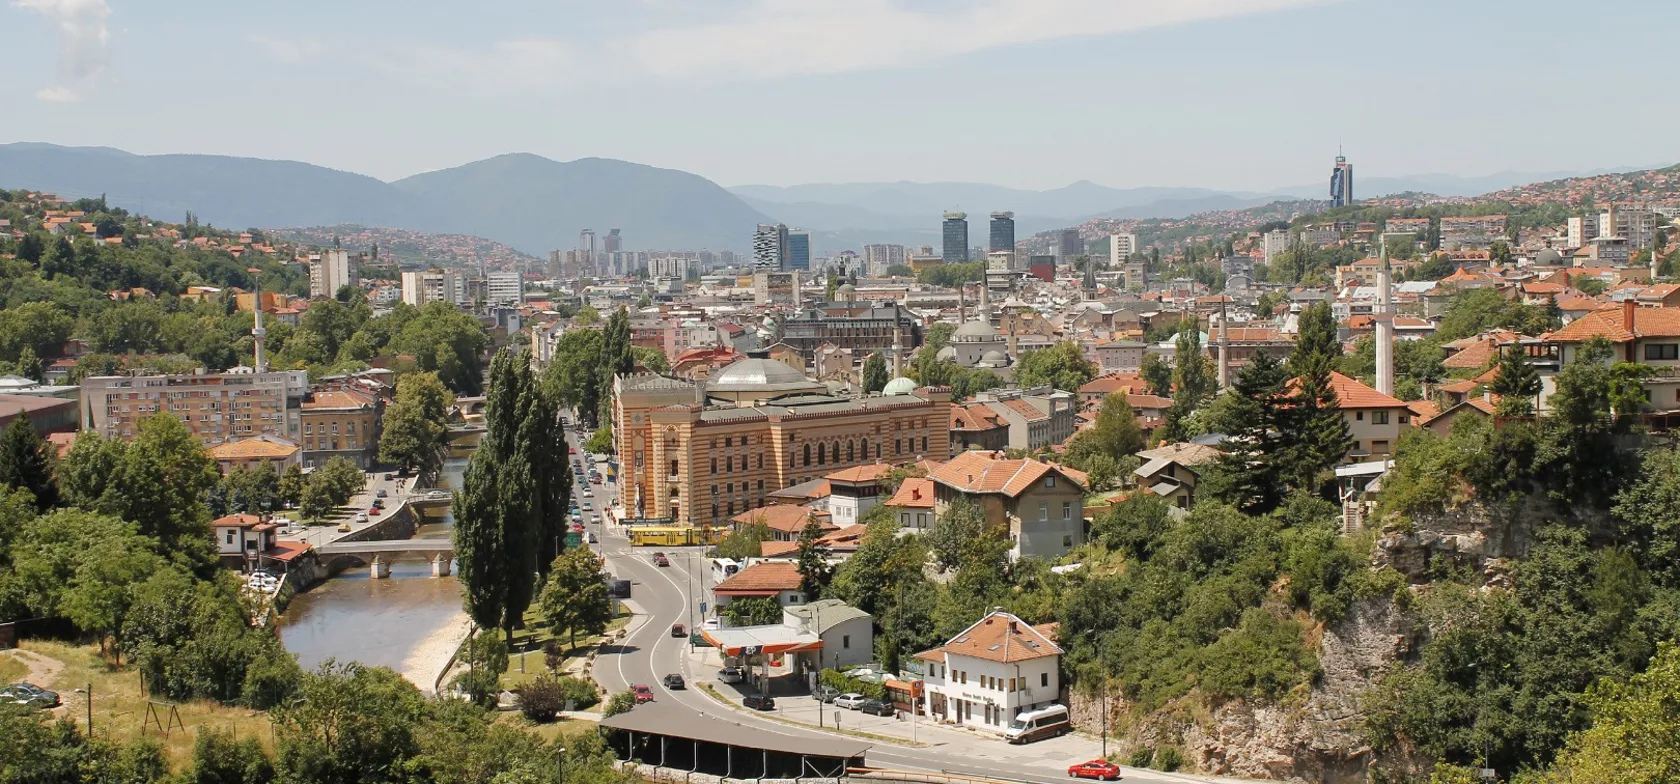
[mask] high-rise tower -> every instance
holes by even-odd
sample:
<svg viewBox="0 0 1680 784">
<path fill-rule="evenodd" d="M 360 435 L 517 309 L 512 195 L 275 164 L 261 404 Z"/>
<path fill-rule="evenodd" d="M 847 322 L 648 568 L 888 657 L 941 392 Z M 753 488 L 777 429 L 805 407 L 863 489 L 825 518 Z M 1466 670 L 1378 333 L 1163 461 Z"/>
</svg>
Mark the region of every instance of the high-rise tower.
<svg viewBox="0 0 1680 784">
<path fill-rule="evenodd" d="M 1332 207 L 1338 207 L 1354 204 L 1353 173 L 1353 167 L 1340 152 L 1336 157 L 1330 183 L 1330 199 Z"/>
<path fill-rule="evenodd" d="M 968 225 L 965 212 L 947 212 L 943 214 L 942 235 L 943 240 L 942 253 L 943 263 L 961 263 L 969 260 Z"/>
<path fill-rule="evenodd" d="M 585 275 L 593 273 L 596 265 L 596 233 L 591 229 L 585 228 L 580 234 L 578 250 L 583 268 L 579 273 Z"/>
<path fill-rule="evenodd" d="M 990 213 L 989 236 L 988 251 L 1014 251 L 1016 243 L 1014 213 L 1010 211 L 1003 211 Z"/>
<path fill-rule="evenodd" d="M 755 230 L 753 242 L 753 268 L 757 271 L 779 272 L 788 270 L 789 252 L 789 230 L 785 224 L 758 224 Z"/>
</svg>

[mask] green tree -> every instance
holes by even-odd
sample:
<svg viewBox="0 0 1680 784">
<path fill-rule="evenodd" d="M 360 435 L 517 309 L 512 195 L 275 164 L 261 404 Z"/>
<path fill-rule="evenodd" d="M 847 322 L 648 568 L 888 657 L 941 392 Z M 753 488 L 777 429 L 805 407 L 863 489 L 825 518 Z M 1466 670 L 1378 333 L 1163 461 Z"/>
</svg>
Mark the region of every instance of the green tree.
<svg viewBox="0 0 1680 784">
<path fill-rule="evenodd" d="M 528 366 L 520 363 L 511 351 L 502 351 L 492 360 L 487 400 L 486 435 L 470 460 L 461 491 L 456 494 L 454 539 L 467 611 L 481 627 L 503 629 L 509 640 L 535 595 L 539 528 L 533 503 L 536 490 L 527 456 L 530 450 L 521 447 L 519 426 L 524 408 L 521 401 L 533 393 Z"/>
<path fill-rule="evenodd" d="M 771 539 L 771 532 L 767 525 L 762 522 L 752 522 L 741 525 L 718 542 L 715 549 L 717 557 L 743 561 L 748 558 L 760 557 L 762 553 L 762 543 Z"/>
<path fill-rule="evenodd" d="M 33 496 L 38 509 L 45 510 L 58 504 L 59 496 L 48 455 L 46 441 L 36 432 L 27 415 L 20 412 L 0 435 L 0 485 L 8 485 L 29 491 Z"/>
<path fill-rule="evenodd" d="M 1278 463 L 1289 458 L 1289 446 L 1285 441 L 1285 418 L 1288 378 L 1283 366 L 1261 351 L 1239 374 L 1231 394 L 1222 397 L 1228 421 L 1218 424 L 1219 429 L 1231 436 L 1206 482 L 1207 490 L 1226 503 L 1256 514 L 1264 514 L 1276 508 L 1287 493 L 1285 469 Z"/>
<path fill-rule="evenodd" d="M 120 539 L 102 539 L 91 542 L 88 547 L 77 554 L 75 572 L 60 597 L 61 612 L 77 627 L 96 636 L 103 652 L 109 639 L 115 651 L 122 651 L 121 634 L 131 602 L 131 587 L 143 582 L 165 565 L 164 560 L 149 549 L 134 547 L 137 537 L 127 537 Z"/>
<path fill-rule="evenodd" d="M 1302 311 L 1296 346 L 1285 366 L 1294 377 L 1288 417 L 1283 419 L 1285 443 L 1290 444 L 1292 454 L 1289 463 L 1294 469 L 1286 476 L 1290 487 L 1317 489 L 1323 472 L 1344 458 L 1354 443 L 1340 408 L 1331 377 L 1342 349 L 1336 337 L 1336 327 L 1328 303 L 1318 303 Z"/>
<path fill-rule="evenodd" d="M 1592 726 L 1571 736 L 1568 748 L 1555 765 L 1559 780 L 1571 784 L 1660 784 L 1680 780 L 1680 756 L 1674 752 L 1680 748 L 1680 712 L 1674 707 L 1680 703 L 1680 648 L 1673 643 L 1663 643 L 1646 671 L 1623 680 L 1609 676 L 1596 684 L 1586 696 L 1593 716 Z"/>
<path fill-rule="evenodd" d="M 117 502 L 115 496 L 116 481 L 126 453 L 127 443 L 119 439 L 106 439 L 93 430 L 79 433 L 71 449 L 55 466 L 55 475 L 63 503 L 91 511 L 116 513 Z"/>
<path fill-rule="evenodd" d="M 294 462 L 278 478 L 276 488 L 276 497 L 279 502 L 288 506 L 295 506 L 301 503 L 305 482 L 305 478 L 300 466 Z"/>
<path fill-rule="evenodd" d="M 1510 347 L 1502 352 L 1497 367 L 1497 373 L 1490 387 L 1491 391 L 1501 397 L 1497 407 L 1499 415 L 1509 417 L 1527 416 L 1533 412 L 1535 396 L 1540 393 L 1542 386 L 1538 373 L 1528 362 L 1526 351 L 1520 345 Z"/>
<path fill-rule="evenodd" d="M 277 767 L 281 781 L 308 781 L 326 784 L 352 784 L 356 782 L 395 782 L 404 781 L 403 764 L 419 752 L 418 735 L 425 730 L 424 721 L 429 713 L 427 703 L 417 688 L 388 668 L 369 668 L 362 665 L 330 662 L 302 676 L 297 699 L 270 713 L 276 736 Z"/>
<path fill-rule="evenodd" d="M 880 352 L 873 352 L 863 364 L 862 375 L 863 389 L 864 393 L 877 393 L 883 390 L 889 380 L 888 371 L 885 360 Z"/>
<path fill-rule="evenodd" d="M 364 488 L 365 477 L 362 471 L 356 467 L 354 463 L 342 456 L 334 456 L 310 475 L 310 482 L 320 482 L 325 488 L 332 505 L 337 506 L 347 504 L 355 494 Z"/>
<path fill-rule="evenodd" d="M 441 467 L 447 444 L 447 412 L 454 398 L 434 373 L 413 373 L 399 377 L 395 399 L 382 416 L 379 452 L 379 460 L 384 463 L 395 464 L 405 471 L 415 468 L 423 475 L 434 473 Z"/>
<path fill-rule="evenodd" d="M 925 537 L 927 545 L 935 563 L 942 572 L 960 566 L 972 545 L 983 537 L 985 523 L 980 508 L 964 498 L 950 504 L 944 513 L 937 517 Z"/>
<path fill-rule="evenodd" d="M 198 731 L 194 743 L 190 766 L 182 777 L 184 784 L 269 784 L 274 778 L 273 764 L 256 738 L 238 739 L 232 731 L 207 726 Z"/>
<path fill-rule="evenodd" d="M 1062 341 L 1049 348 L 1031 352 L 1022 357 L 1015 367 L 1015 377 L 1018 385 L 1024 388 L 1047 386 L 1067 391 L 1075 391 L 1096 377 L 1096 365 L 1084 357 L 1079 344 L 1073 341 Z"/>
<path fill-rule="evenodd" d="M 735 599 L 725 604 L 718 605 L 717 612 L 720 617 L 729 621 L 731 626 L 757 626 L 779 624 L 782 620 L 782 609 L 774 597 L 749 597 Z"/>
<path fill-rule="evenodd" d="M 1216 381 L 1211 372 L 1209 362 L 1202 350 L 1199 330 L 1190 325 L 1179 331 L 1175 344 L 1175 354 L 1172 403 L 1167 410 L 1163 436 L 1170 441 L 1183 441 L 1192 435 L 1186 425 L 1187 418 L 1204 404 L 1215 391 Z"/>
<path fill-rule="evenodd" d="M 797 542 L 796 559 L 801 580 L 801 589 L 808 601 L 821 596 L 831 576 L 828 558 L 830 553 L 829 548 L 821 539 L 824 534 L 823 528 L 814 516 L 809 516 L 799 534 Z"/>
<path fill-rule="evenodd" d="M 1170 364 L 1161 359 L 1158 355 L 1151 353 L 1146 353 L 1142 361 L 1140 369 L 1140 375 L 1147 385 L 1151 394 L 1160 397 L 1170 397 L 1172 393 L 1173 370 Z"/>
<path fill-rule="evenodd" d="M 139 525 L 140 534 L 156 538 L 162 551 L 183 562 L 199 565 L 213 564 L 215 556 L 206 496 L 221 478 L 218 469 L 201 444 L 179 420 L 168 414 L 158 414 L 140 421 L 137 436 L 125 449 L 112 496 L 116 514 Z"/>
<path fill-rule="evenodd" d="M 554 560 L 538 601 L 539 615 L 552 634 L 566 633 L 572 647 L 576 648 L 576 637 L 580 632 L 587 637 L 604 633 L 612 618 L 612 604 L 606 585 L 602 559 L 587 548 L 578 548 L 565 552 Z"/>
<path fill-rule="evenodd" d="M 1092 459 L 1099 455 L 1106 456 L 1117 463 L 1145 449 L 1146 443 L 1135 413 L 1124 394 L 1115 394 L 1105 397 L 1098 412 L 1093 426 L 1077 433 L 1070 442 L 1066 454 L 1069 463 L 1088 470 Z"/>
</svg>

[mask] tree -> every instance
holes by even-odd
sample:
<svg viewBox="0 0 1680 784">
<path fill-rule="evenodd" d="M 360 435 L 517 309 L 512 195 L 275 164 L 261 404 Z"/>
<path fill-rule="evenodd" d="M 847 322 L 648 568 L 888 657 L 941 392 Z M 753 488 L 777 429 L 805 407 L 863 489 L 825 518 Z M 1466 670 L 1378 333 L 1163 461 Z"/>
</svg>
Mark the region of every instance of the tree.
<svg viewBox="0 0 1680 784">
<path fill-rule="evenodd" d="M 1284 443 L 1291 445 L 1290 474 L 1286 475 L 1289 486 L 1317 490 L 1322 472 L 1343 459 L 1353 445 L 1347 424 L 1339 407 L 1331 376 L 1341 351 L 1334 320 L 1327 303 L 1319 303 L 1305 309 L 1302 313 L 1296 347 L 1286 364 L 1287 371 L 1294 376 L 1288 416 L 1280 421 L 1284 426 Z"/>
<path fill-rule="evenodd" d="M 501 689 L 501 675 L 508 670 L 509 658 L 509 644 L 494 627 L 476 630 L 467 641 L 460 653 L 460 660 L 467 665 L 467 671 L 459 674 L 451 682 L 451 686 L 465 694 L 470 702 L 482 708 L 493 708 Z"/>
<path fill-rule="evenodd" d="M 888 371 L 884 357 L 880 352 L 873 352 L 863 364 L 862 375 L 862 385 L 865 393 L 877 393 L 883 390 L 889 380 Z"/>
<path fill-rule="evenodd" d="M 960 566 L 969 547 L 981 538 L 985 525 L 980 508 L 966 499 L 959 499 L 948 506 L 945 512 L 938 516 L 926 535 L 927 544 L 937 566 L 943 572 Z"/>
<path fill-rule="evenodd" d="M 35 430 L 26 413 L 20 412 L 0 435 L 0 484 L 27 490 L 33 495 L 38 509 L 45 510 L 58 504 L 58 492 L 49 461 L 46 442 Z"/>
<path fill-rule="evenodd" d="M 90 511 L 116 513 L 115 483 L 126 453 L 127 443 L 119 439 L 106 439 L 94 430 L 79 434 L 69 452 L 55 466 L 55 475 L 63 503 Z"/>
<path fill-rule="evenodd" d="M 379 461 L 397 465 L 404 471 L 415 469 L 424 475 L 433 473 L 441 467 L 447 443 L 447 412 L 454 399 L 435 373 L 410 373 L 398 379 L 395 399 L 383 415 L 379 449 Z"/>
<path fill-rule="evenodd" d="M 117 479 L 107 497 L 115 500 L 112 505 L 119 516 L 138 524 L 140 533 L 157 539 L 163 552 L 206 566 L 215 560 L 208 506 L 204 499 L 221 477 L 214 461 L 207 455 L 198 439 L 174 415 L 158 414 L 140 421 L 136 438 L 125 448 Z"/>
<path fill-rule="evenodd" d="M 401 780 L 401 765 L 419 752 L 418 734 L 425 730 L 424 720 L 429 714 L 427 703 L 418 689 L 388 668 L 329 662 L 302 677 L 298 690 L 298 698 L 271 712 L 276 738 L 277 766 L 281 781 L 348 782 L 391 782 Z"/>
<path fill-rule="evenodd" d="M 1096 377 L 1096 366 L 1084 356 L 1079 344 L 1073 341 L 1063 341 L 1050 348 L 1031 352 L 1020 359 L 1015 368 L 1016 382 L 1023 388 L 1046 386 L 1068 391 L 1075 391 Z"/>
<path fill-rule="evenodd" d="M 613 694 L 603 706 L 602 713 L 603 719 L 628 712 L 634 708 L 636 703 L 634 694 L 630 690 Z M 723 608 L 720 607 L 720 614 Z"/>
<path fill-rule="evenodd" d="M 1562 780 L 1575 784 L 1660 784 L 1680 780 L 1680 756 L 1674 752 L 1680 748 L 1680 714 L 1674 707 L 1680 700 L 1680 646 L 1663 642 L 1647 670 L 1624 680 L 1613 677 L 1603 678 L 1587 695 L 1593 718 L 1592 726 L 1573 735 L 1565 752 L 1555 766 Z"/>
<path fill-rule="evenodd" d="M 1527 416 L 1534 411 L 1534 398 L 1541 392 L 1542 383 L 1537 371 L 1529 364 L 1526 351 L 1521 345 L 1514 345 L 1503 351 L 1498 362 L 1497 373 L 1490 387 L 1492 392 L 1500 396 L 1496 411 L 1500 416 L 1509 417 Z"/>
<path fill-rule="evenodd" d="M 79 628 L 96 635 L 102 651 L 106 649 L 106 640 L 111 639 L 114 650 L 121 651 L 121 634 L 132 599 L 131 589 L 165 566 L 165 561 L 149 549 L 132 547 L 135 537 L 120 539 L 96 539 L 76 556 L 77 567 L 61 598 L 61 612 Z"/>
<path fill-rule="evenodd" d="M 1216 379 L 1211 374 L 1208 360 L 1202 350 L 1199 330 L 1192 325 L 1179 331 L 1175 344 L 1175 355 L 1172 402 L 1167 411 L 1163 436 L 1168 441 L 1181 441 L 1191 436 L 1184 422 L 1215 392 Z"/>
<path fill-rule="evenodd" d="M 759 521 L 741 525 L 722 539 L 714 549 L 717 557 L 740 561 L 762 556 L 762 542 L 771 539 L 771 531 L 765 523 Z"/>
<path fill-rule="evenodd" d="M 566 552 L 554 559 L 538 602 L 539 614 L 554 636 L 566 631 L 572 648 L 576 648 L 576 635 L 581 632 L 587 637 L 604 633 L 612 618 L 612 605 L 605 581 L 602 558 L 586 548 L 577 548 Z"/>
<path fill-rule="evenodd" d="M 1222 398 L 1228 420 L 1221 429 L 1231 436 L 1205 484 L 1210 492 L 1225 502 L 1255 514 L 1268 513 L 1279 505 L 1287 493 L 1283 468 L 1279 462 L 1289 459 L 1289 445 L 1284 441 L 1286 428 L 1284 417 L 1288 380 L 1285 368 L 1262 351 L 1239 374 L 1232 393 Z"/>
<path fill-rule="evenodd" d="M 814 516 L 808 516 L 805 524 L 798 535 L 796 559 L 801 580 L 801 590 L 809 601 L 818 598 L 824 590 L 830 577 L 830 567 L 828 563 L 829 547 L 820 540 L 824 534 L 823 528 Z"/>
<path fill-rule="evenodd" d="M 273 766 L 258 739 L 250 737 L 239 740 L 231 730 L 222 730 L 211 726 L 198 729 L 193 748 L 190 767 L 183 777 L 183 784 L 269 784 L 274 778 Z"/>
<path fill-rule="evenodd" d="M 539 527 L 535 516 L 533 470 L 527 458 L 531 450 L 521 447 L 519 423 L 533 391 L 528 364 L 520 363 L 513 352 L 503 350 L 492 360 L 487 398 L 486 435 L 472 457 L 454 505 L 456 520 L 454 539 L 467 612 L 482 627 L 503 629 L 509 639 L 535 595 Z"/>
<path fill-rule="evenodd" d="M 293 462 L 277 480 L 276 496 L 279 502 L 287 506 L 295 506 L 301 503 L 305 483 L 305 479 L 299 464 Z"/>
<path fill-rule="evenodd" d="M 337 506 L 334 502 L 332 489 L 329 484 L 312 476 L 305 481 L 299 497 L 299 512 L 305 521 L 319 521 L 333 512 Z"/>
<path fill-rule="evenodd" d="M 310 475 L 309 481 L 321 483 L 325 488 L 333 506 L 345 505 L 365 484 L 365 475 L 350 460 L 342 456 L 334 456 Z"/>
<path fill-rule="evenodd" d="M 728 603 L 718 605 L 717 612 L 720 617 L 729 621 L 731 626 L 757 626 L 779 624 L 782 620 L 782 609 L 774 597 L 749 597 L 734 599 Z"/>
<path fill-rule="evenodd" d="M 1147 385 L 1150 393 L 1159 397 L 1170 397 L 1172 393 L 1172 385 L 1173 371 L 1172 366 L 1153 353 L 1145 353 L 1140 368 L 1140 375 Z"/>
<path fill-rule="evenodd" d="M 1144 449 L 1146 444 L 1135 413 L 1124 394 L 1113 394 L 1104 398 L 1093 426 L 1076 434 L 1068 446 L 1066 459 L 1077 467 L 1087 467 L 1094 456 L 1103 455 L 1117 462 Z"/>
</svg>

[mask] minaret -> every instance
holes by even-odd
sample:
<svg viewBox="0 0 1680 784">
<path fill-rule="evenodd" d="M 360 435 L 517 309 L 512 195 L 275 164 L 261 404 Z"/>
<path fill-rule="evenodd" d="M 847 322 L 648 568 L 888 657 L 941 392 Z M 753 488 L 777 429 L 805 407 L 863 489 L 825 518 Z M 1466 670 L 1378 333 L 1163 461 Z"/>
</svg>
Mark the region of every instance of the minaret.
<svg viewBox="0 0 1680 784">
<path fill-rule="evenodd" d="M 256 372 L 261 373 L 267 370 L 265 350 L 265 340 L 267 332 L 263 325 L 263 305 L 261 292 L 260 281 L 255 290 L 254 299 L 254 326 L 252 332 L 254 347 L 254 368 Z"/>
<path fill-rule="evenodd" d="M 902 339 L 902 328 L 899 321 L 899 316 L 895 302 L 893 341 L 891 349 L 892 364 L 891 377 L 896 378 L 903 376 L 902 361 L 903 346 Z"/>
<path fill-rule="evenodd" d="M 1375 334 L 1376 390 L 1382 394 L 1392 396 L 1394 392 L 1394 330 L 1392 304 L 1390 263 L 1384 239 L 1380 251 L 1381 255 L 1377 280 L 1378 295 L 1377 310 L 1374 317 Z"/>
<path fill-rule="evenodd" d="M 1229 388 L 1230 384 L 1230 358 L 1226 297 L 1220 296 L 1220 303 L 1219 318 L 1220 322 L 1218 338 L 1218 385 L 1221 390 Z"/>
</svg>

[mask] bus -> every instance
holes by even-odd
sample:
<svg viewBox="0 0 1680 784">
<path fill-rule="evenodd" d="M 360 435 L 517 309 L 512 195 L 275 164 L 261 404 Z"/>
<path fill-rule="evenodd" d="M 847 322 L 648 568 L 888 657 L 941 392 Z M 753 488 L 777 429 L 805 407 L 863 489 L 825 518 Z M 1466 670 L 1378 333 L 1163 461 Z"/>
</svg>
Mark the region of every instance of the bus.
<svg viewBox="0 0 1680 784">
<path fill-rule="evenodd" d="M 1068 733 L 1071 729 L 1068 712 L 1063 705 L 1053 704 L 1040 709 L 1020 712 L 1005 732 L 1005 739 L 1012 744 L 1023 744 Z"/>
<path fill-rule="evenodd" d="M 740 571 L 742 564 L 734 560 L 726 558 L 712 558 L 711 563 L 711 579 L 713 583 L 722 582 Z"/>
<path fill-rule="evenodd" d="M 663 546 L 668 547 L 716 544 L 724 538 L 729 529 L 722 527 L 652 526 L 630 527 L 628 534 L 632 546 Z"/>
</svg>

